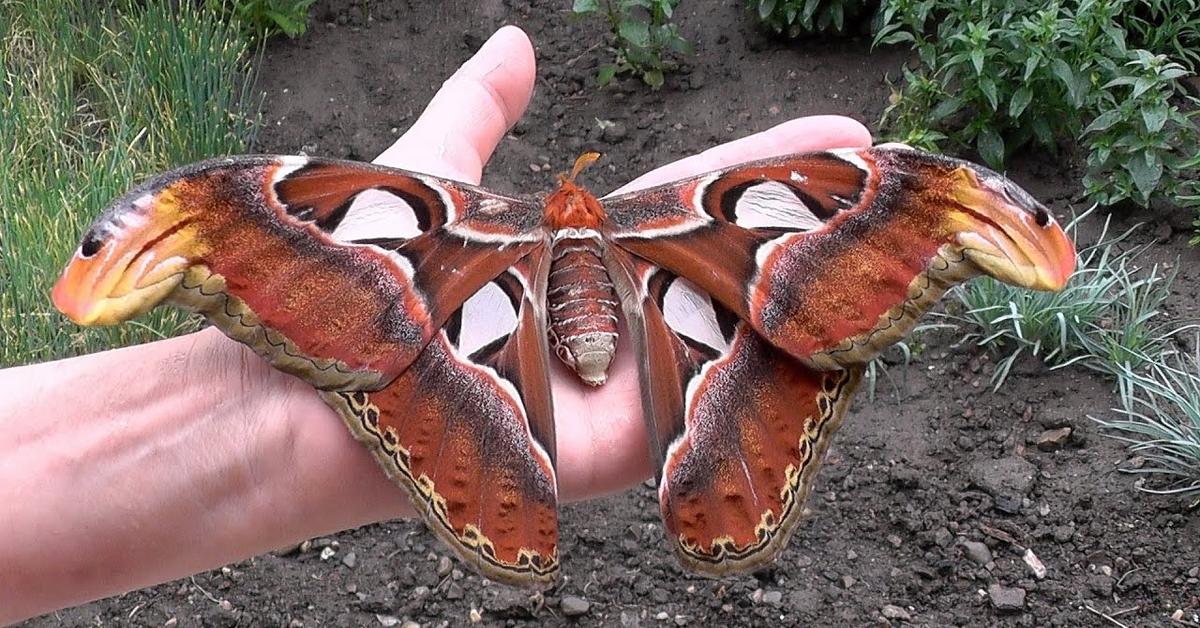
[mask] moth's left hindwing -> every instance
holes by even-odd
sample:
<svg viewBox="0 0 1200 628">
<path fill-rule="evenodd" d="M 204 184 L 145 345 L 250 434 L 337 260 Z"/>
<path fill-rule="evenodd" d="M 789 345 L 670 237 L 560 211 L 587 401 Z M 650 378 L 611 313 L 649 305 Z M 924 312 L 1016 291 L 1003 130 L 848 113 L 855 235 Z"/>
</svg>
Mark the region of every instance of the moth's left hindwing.
<svg viewBox="0 0 1200 628">
<path fill-rule="evenodd" d="M 618 250 L 611 251 L 606 261 L 612 269 L 640 363 L 644 413 L 653 451 L 657 458 L 660 503 L 667 534 L 682 563 L 695 571 L 713 576 L 748 571 L 770 561 L 784 548 L 797 523 L 823 457 L 843 417 L 860 377 L 861 369 L 816 371 L 762 340 L 745 322 L 739 320 L 690 282 Z"/>
<path fill-rule="evenodd" d="M 556 581 L 558 569 L 557 501 L 553 413 L 549 384 L 543 307 L 547 256 L 544 251 L 527 257 L 470 298 L 445 330 L 440 331 L 406 372 L 377 392 L 325 392 L 325 400 L 340 414 L 356 437 L 367 445 L 390 478 L 406 489 L 424 520 L 465 561 L 489 577 L 505 583 L 543 588 Z"/>
</svg>

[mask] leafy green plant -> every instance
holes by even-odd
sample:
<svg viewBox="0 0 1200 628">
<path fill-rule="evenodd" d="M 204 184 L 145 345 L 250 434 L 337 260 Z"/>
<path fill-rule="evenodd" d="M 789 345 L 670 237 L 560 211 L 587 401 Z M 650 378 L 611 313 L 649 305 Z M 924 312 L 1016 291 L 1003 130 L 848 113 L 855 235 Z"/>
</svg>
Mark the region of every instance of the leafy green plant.
<svg viewBox="0 0 1200 628">
<path fill-rule="evenodd" d="M 845 31 L 847 22 L 854 20 L 875 10 L 879 5 L 878 1 L 868 0 L 746 0 L 747 7 L 752 10 L 761 24 L 775 33 L 794 38 L 806 33 L 841 33 Z"/>
<path fill-rule="evenodd" d="M 929 112 L 948 97 L 937 80 L 904 68 L 903 73 L 903 88 L 897 88 L 893 85 L 888 104 L 882 116 L 881 125 L 890 129 L 888 140 L 904 143 L 914 148 L 933 152 L 937 152 L 941 143 L 949 138 L 943 133 L 931 128 Z"/>
<path fill-rule="evenodd" d="M 291 38 L 295 38 L 307 32 L 309 7 L 317 0 L 207 0 L 207 6 L 211 11 L 218 12 L 228 11 L 252 35 L 264 39 L 281 32 Z"/>
<path fill-rule="evenodd" d="M 882 26 L 875 40 L 878 44 L 912 43 L 923 65 L 920 75 L 940 88 L 940 98 L 925 111 L 927 124 L 946 130 L 949 137 L 960 144 L 974 146 L 982 158 L 994 167 L 1001 168 L 1008 153 L 1032 139 L 1053 150 L 1059 133 L 1081 128 L 1092 75 L 1106 57 L 1096 54 L 1101 50 L 1125 48 L 1121 33 L 1101 27 L 1119 8 L 1119 2 L 1083 0 L 1086 10 L 1073 10 L 1070 6 L 961 0 L 892 0 L 882 10 Z M 919 84 L 912 89 L 928 93 L 930 86 Z"/>
<path fill-rule="evenodd" d="M 1064 0 L 1050 4 L 1025 0 L 1006 2 L 963 0 L 884 0 L 875 44 L 911 44 L 918 54 L 920 68 L 905 71 L 904 87 L 896 92 L 884 116 L 892 137 L 935 144 L 945 140 L 973 148 L 992 166 L 1000 169 L 1011 152 L 1030 143 L 1055 152 L 1062 141 L 1080 139 L 1089 153 L 1086 187 L 1093 201 L 1110 204 L 1128 200 L 1144 205 L 1159 197 L 1181 205 L 1195 204 L 1195 165 L 1189 161 L 1200 149 L 1200 130 L 1196 128 L 1197 100 L 1186 95 L 1178 79 L 1189 73 L 1182 64 L 1129 45 L 1130 32 L 1124 24 L 1140 24 L 1133 38 L 1144 43 L 1152 27 L 1136 19 L 1175 20 L 1176 31 L 1186 33 L 1199 20 L 1194 13 L 1176 16 L 1169 11 L 1182 10 L 1200 0 Z"/>
<path fill-rule="evenodd" d="M 1089 148 L 1088 172 L 1084 180 L 1085 188 L 1092 198 L 1108 206 L 1128 199 L 1145 207 L 1156 194 L 1175 199 L 1186 206 L 1185 190 L 1193 189 L 1196 154 L 1200 153 L 1200 129 L 1195 122 L 1200 112 L 1200 101 L 1187 95 L 1176 79 L 1189 73 L 1181 65 L 1143 50 L 1131 52 L 1133 59 L 1123 65 L 1121 75 L 1108 81 L 1095 95 L 1099 113 L 1085 129 L 1085 141 Z M 1185 102 L 1191 104 L 1191 111 L 1182 110 L 1175 102 Z"/>
<path fill-rule="evenodd" d="M 1137 0 L 1123 13 L 1122 18 L 1132 44 L 1158 54 L 1166 55 L 1185 66 L 1192 73 L 1200 72 L 1200 0 Z"/>
<path fill-rule="evenodd" d="M 574 0 L 573 11 L 576 15 L 602 14 L 609 23 L 613 42 L 610 48 L 615 60 L 600 67 L 596 81 L 603 87 L 617 75 L 628 74 L 640 77 L 650 88 L 657 89 L 664 84 L 664 73 L 676 67 L 670 54 L 691 54 L 691 45 L 681 34 L 677 25 L 670 21 L 679 0 Z"/>
<path fill-rule="evenodd" d="M 195 328 L 194 320 L 179 312 L 161 309 L 141 319 L 142 325 L 84 330 L 69 324 L 51 307 L 48 296 L 51 285 L 78 242 L 81 233 L 108 202 L 151 173 L 204 157 L 243 151 L 256 128 L 258 100 L 253 94 L 247 45 L 238 28 L 191 3 L 121 1 L 98 3 L 85 0 L 11 0 L 0 3 L 0 85 L 0 247 L 0 366 L 51 359 L 154 339 Z"/>
<path fill-rule="evenodd" d="M 1171 339 L 1188 327 L 1174 326 L 1163 320 L 1162 309 L 1176 274 L 1164 271 L 1157 265 L 1141 269 L 1135 262 L 1144 251 L 1145 246 L 1121 249 L 1132 230 L 1113 237 L 1107 237 L 1108 221 L 1096 242 L 1079 252 L 1077 270 L 1061 293 L 1025 291 L 984 276 L 956 288 L 953 293 L 964 310 L 960 314 L 944 315 L 968 328 L 966 339 L 1002 354 L 992 378 L 995 390 L 1003 385 L 1014 363 L 1024 355 L 1036 356 L 1054 369 L 1074 364 L 1114 376 L 1142 367 L 1168 351 Z M 1076 234 L 1081 216 L 1068 225 L 1068 233 Z"/>
<path fill-rule="evenodd" d="M 1139 483 L 1139 488 L 1153 493 L 1180 494 L 1200 498 L 1200 355 L 1176 355 L 1172 358 L 1151 364 L 1144 372 L 1126 367 L 1119 378 L 1120 406 L 1116 411 L 1122 418 L 1111 420 L 1092 419 L 1111 432 L 1109 436 L 1128 443 L 1131 451 L 1148 463 L 1136 468 L 1125 469 L 1126 472 L 1147 474 L 1165 479 L 1167 488 L 1148 488 Z"/>
</svg>

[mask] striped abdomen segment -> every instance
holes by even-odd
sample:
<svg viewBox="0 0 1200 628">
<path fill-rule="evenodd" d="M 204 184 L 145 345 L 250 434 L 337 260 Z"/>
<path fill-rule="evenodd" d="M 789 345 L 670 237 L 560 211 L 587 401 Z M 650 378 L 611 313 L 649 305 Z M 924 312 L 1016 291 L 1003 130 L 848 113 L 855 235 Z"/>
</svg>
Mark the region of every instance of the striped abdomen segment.
<svg viewBox="0 0 1200 628">
<path fill-rule="evenodd" d="M 549 311 L 549 341 L 556 354 L 588 384 L 599 385 L 605 383 L 608 367 L 614 354 L 617 337 L 617 298 L 610 278 L 602 262 L 600 240 L 592 237 L 564 238 L 555 240 L 547 290 L 547 303 Z"/>
</svg>

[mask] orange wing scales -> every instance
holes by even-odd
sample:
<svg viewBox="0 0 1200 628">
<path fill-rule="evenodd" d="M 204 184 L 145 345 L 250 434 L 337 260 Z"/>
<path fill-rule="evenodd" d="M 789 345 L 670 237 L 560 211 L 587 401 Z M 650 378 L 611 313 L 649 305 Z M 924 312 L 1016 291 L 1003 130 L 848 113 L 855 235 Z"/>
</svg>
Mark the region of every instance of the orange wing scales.
<svg viewBox="0 0 1200 628">
<path fill-rule="evenodd" d="M 406 489 L 429 526 L 465 561 L 489 577 L 510 584 L 543 587 L 553 583 L 558 570 L 556 485 L 551 455 L 530 436 L 524 402 L 490 370 L 464 362 L 456 355 L 442 334 L 425 349 L 412 367 L 383 389 L 375 392 L 325 392 L 322 397 L 337 411 L 357 438 L 367 445 L 390 478 Z"/>
<path fill-rule="evenodd" d="M 743 326 L 735 337 L 730 353 L 706 369 L 688 402 L 685 433 L 668 449 L 659 490 L 664 523 L 676 541 L 676 549 L 682 561 L 694 570 L 712 575 L 747 571 L 774 559 L 792 534 L 824 454 L 845 413 L 862 371 L 813 371 L 771 347 Z"/>
</svg>

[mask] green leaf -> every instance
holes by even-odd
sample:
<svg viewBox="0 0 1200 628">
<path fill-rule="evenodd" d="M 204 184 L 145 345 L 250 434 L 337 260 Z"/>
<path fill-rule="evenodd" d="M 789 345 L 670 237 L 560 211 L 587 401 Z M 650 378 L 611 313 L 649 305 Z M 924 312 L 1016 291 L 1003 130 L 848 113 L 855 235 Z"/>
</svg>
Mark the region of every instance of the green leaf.
<svg viewBox="0 0 1200 628">
<path fill-rule="evenodd" d="M 1051 70 L 1060 80 L 1068 90 L 1068 95 L 1072 104 L 1076 106 L 1081 104 L 1077 80 L 1074 72 L 1066 62 L 1060 58 L 1056 58 L 1051 61 Z"/>
<path fill-rule="evenodd" d="M 952 115 L 961 109 L 963 102 L 961 98 L 947 98 L 936 105 L 930 112 L 930 117 L 935 121 L 940 121 Z"/>
<path fill-rule="evenodd" d="M 572 11 L 577 14 L 585 14 L 595 12 L 600 9 L 598 0 L 574 0 Z"/>
<path fill-rule="evenodd" d="M 1121 76 L 1111 80 L 1103 85 L 1103 88 L 1107 90 L 1112 87 L 1124 85 L 1131 85 L 1135 82 L 1135 78 L 1131 76 Z"/>
<path fill-rule="evenodd" d="M 649 44 L 649 25 L 644 22 L 630 20 L 621 22 L 618 32 L 620 37 L 636 47 L 643 48 Z"/>
<path fill-rule="evenodd" d="M 1130 98 L 1135 99 L 1154 87 L 1156 86 L 1156 81 L 1147 77 L 1143 77 L 1136 79 Z"/>
<path fill-rule="evenodd" d="M 760 0 L 758 3 L 758 13 L 760 20 L 766 20 L 774 13 L 777 2 L 776 0 Z"/>
<path fill-rule="evenodd" d="M 1014 119 L 1018 119 L 1030 103 L 1033 95 L 1032 90 L 1027 86 L 1021 86 L 1014 94 L 1009 104 L 1009 116 Z"/>
<path fill-rule="evenodd" d="M 980 49 L 971 50 L 970 58 L 977 74 L 982 74 L 984 62 L 984 51 Z"/>
<path fill-rule="evenodd" d="M 1033 122 L 1032 127 L 1034 136 L 1042 146 L 1053 146 L 1055 142 L 1054 131 L 1045 117 L 1036 117 Z"/>
<path fill-rule="evenodd" d="M 1164 103 L 1159 103 L 1142 109 L 1142 114 L 1146 129 L 1152 133 L 1156 133 L 1162 130 L 1168 118 L 1168 106 Z"/>
<path fill-rule="evenodd" d="M 1110 110 L 1097 117 L 1084 129 L 1084 134 L 1106 130 L 1122 119 L 1120 110 Z"/>
<path fill-rule="evenodd" d="M 994 130 L 990 127 L 984 127 L 979 133 L 976 139 L 976 144 L 982 158 L 993 168 L 1000 169 L 1003 165 L 1005 155 L 1004 142 L 1001 136 Z"/>
<path fill-rule="evenodd" d="M 986 97 L 991 107 L 992 111 L 999 111 L 999 103 L 996 84 L 990 77 L 983 77 L 980 81 L 979 87 Z"/>
<path fill-rule="evenodd" d="M 1023 78 L 1024 81 L 1028 81 L 1039 66 L 1040 56 L 1035 54 L 1031 54 L 1026 58 L 1025 63 Z"/>
<path fill-rule="evenodd" d="M 669 47 L 674 51 L 680 54 L 691 55 L 694 51 L 693 46 L 688 40 L 677 34 L 675 34 L 669 38 L 667 42 Z"/>
<path fill-rule="evenodd" d="M 618 69 L 616 65 L 612 64 L 606 64 L 608 65 L 601 66 L 596 76 L 597 84 L 602 87 L 610 83 L 615 76 Z"/>
<path fill-rule="evenodd" d="M 907 42 L 916 42 L 913 36 L 910 32 L 904 31 L 898 31 L 876 40 L 876 44 L 891 45 Z"/>
<path fill-rule="evenodd" d="M 1135 185 L 1143 199 L 1147 199 L 1157 186 L 1162 174 L 1162 163 L 1154 157 L 1154 153 L 1146 152 L 1141 159 L 1135 157 L 1127 162 L 1126 167 L 1133 179 Z"/>
<path fill-rule="evenodd" d="M 650 70 L 644 73 L 642 77 L 645 83 L 653 89 L 658 89 L 663 85 L 664 81 L 662 70 L 653 69 L 655 70 Z"/>
</svg>

